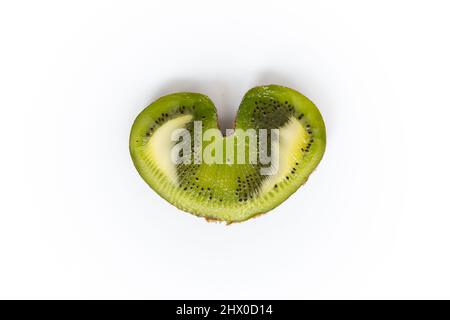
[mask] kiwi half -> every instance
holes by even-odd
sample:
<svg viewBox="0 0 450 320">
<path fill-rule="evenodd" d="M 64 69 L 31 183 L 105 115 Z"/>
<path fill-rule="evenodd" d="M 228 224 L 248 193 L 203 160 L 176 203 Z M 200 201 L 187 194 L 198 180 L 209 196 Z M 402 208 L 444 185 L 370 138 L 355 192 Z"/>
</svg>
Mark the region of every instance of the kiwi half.
<svg viewBox="0 0 450 320">
<path fill-rule="evenodd" d="M 211 220 L 225 221 L 229 223 L 243 221 L 273 209 L 285 200 L 301 186 L 316 167 L 324 154 L 326 143 L 326 130 L 321 114 L 315 105 L 307 98 L 295 90 L 277 85 L 254 87 L 246 93 L 240 105 L 235 124 L 235 133 L 223 136 L 218 127 L 216 107 L 207 96 L 196 93 L 175 93 L 160 98 L 151 104 L 140 113 L 132 126 L 130 138 L 130 151 L 134 164 L 142 178 L 162 197 L 180 209 Z M 250 157 L 254 149 L 250 149 L 250 138 L 240 136 L 248 129 L 254 129 L 257 133 L 261 129 L 268 129 L 269 154 L 278 152 L 279 156 L 275 169 L 274 161 L 266 165 L 273 169 L 269 174 L 262 174 L 263 164 L 251 162 Z M 189 145 L 190 149 L 185 159 L 192 159 L 183 163 L 175 163 L 171 156 L 177 141 L 173 141 L 173 132 L 177 129 L 184 129 L 195 137 L 196 124 L 201 123 L 201 132 L 213 132 L 208 143 L 204 141 L 199 149 L 198 139 L 192 138 Z M 191 158 L 208 152 L 221 159 L 223 163 L 205 163 Z M 245 163 L 237 163 L 236 158 L 239 150 L 245 150 Z M 221 142 L 215 146 L 223 146 L 214 150 L 210 145 Z M 270 140 L 273 134 L 278 134 L 278 139 Z M 180 156 L 185 152 L 181 149 Z M 258 141 L 263 139 L 258 136 Z"/>
</svg>

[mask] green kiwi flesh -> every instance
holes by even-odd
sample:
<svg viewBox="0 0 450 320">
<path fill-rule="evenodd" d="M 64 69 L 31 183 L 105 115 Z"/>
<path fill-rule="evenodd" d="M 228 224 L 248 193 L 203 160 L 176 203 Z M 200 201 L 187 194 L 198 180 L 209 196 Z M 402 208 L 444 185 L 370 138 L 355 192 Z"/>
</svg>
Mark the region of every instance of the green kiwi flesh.
<svg viewBox="0 0 450 320">
<path fill-rule="evenodd" d="M 207 96 L 196 93 L 175 93 L 160 98 L 151 104 L 140 113 L 132 126 L 130 138 L 130 153 L 135 166 L 145 182 L 162 197 L 180 209 L 209 220 L 224 221 L 228 223 L 243 221 L 273 209 L 284 201 L 302 185 L 321 160 L 326 147 L 326 130 L 321 114 L 315 105 L 307 97 L 292 89 L 275 85 L 256 87 L 248 91 L 241 102 L 235 123 L 235 133 L 224 137 L 218 127 L 216 107 Z M 238 129 L 279 129 L 279 142 L 276 148 L 279 152 L 278 170 L 273 175 L 261 175 L 261 164 L 255 164 L 248 161 L 239 164 L 229 160 L 226 150 L 227 140 L 232 139 L 230 144 L 237 154 Z M 218 133 L 211 139 L 211 143 L 216 139 L 223 139 L 223 163 L 174 163 L 171 158 L 171 150 L 176 142 L 172 141 L 171 134 L 176 129 L 185 129 L 192 134 L 194 130 L 194 121 L 201 121 L 203 133 L 209 129 Z M 202 152 L 207 152 L 209 142 L 203 142 Z M 248 139 L 245 144 L 246 160 L 249 154 Z M 193 140 L 190 149 L 195 149 Z"/>
</svg>

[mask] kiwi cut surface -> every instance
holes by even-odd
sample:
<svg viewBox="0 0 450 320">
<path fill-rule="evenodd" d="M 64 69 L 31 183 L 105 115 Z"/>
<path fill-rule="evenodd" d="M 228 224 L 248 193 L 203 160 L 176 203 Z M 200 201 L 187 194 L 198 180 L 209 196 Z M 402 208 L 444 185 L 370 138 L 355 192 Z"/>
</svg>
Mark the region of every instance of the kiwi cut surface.
<svg viewBox="0 0 450 320">
<path fill-rule="evenodd" d="M 248 91 L 241 102 L 235 123 L 235 131 L 232 135 L 223 136 L 218 127 L 216 107 L 207 96 L 196 93 L 175 93 L 160 98 L 151 104 L 140 113 L 133 124 L 130 137 L 130 153 L 135 166 L 145 182 L 162 197 L 180 209 L 210 220 L 224 221 L 228 223 L 243 221 L 273 209 L 285 200 L 302 185 L 321 160 L 326 147 L 326 130 L 321 114 L 315 105 L 307 98 L 293 89 L 275 85 L 256 87 Z M 279 155 L 275 166 L 273 162 L 268 165 L 272 170 L 269 174 L 262 174 L 263 163 L 250 161 L 251 155 L 250 140 L 239 136 L 252 129 L 259 133 L 259 128 L 268 130 L 269 154 L 275 152 Z M 190 142 L 190 153 L 184 156 L 192 161 L 177 163 L 173 161 L 172 153 L 177 141 L 173 141 L 174 130 L 181 129 L 195 137 L 196 123 L 201 123 L 202 134 L 209 130 L 211 138 L 208 142 L 203 141 L 199 150 L 198 139 L 192 138 Z M 219 163 L 207 163 L 193 159 L 198 155 L 208 154 L 212 152 L 212 156 L 224 160 Z M 237 163 L 236 158 L 240 149 L 245 151 L 245 163 Z M 219 142 L 222 147 L 214 149 L 210 145 Z M 278 139 L 270 140 L 272 134 L 278 134 Z"/>
</svg>

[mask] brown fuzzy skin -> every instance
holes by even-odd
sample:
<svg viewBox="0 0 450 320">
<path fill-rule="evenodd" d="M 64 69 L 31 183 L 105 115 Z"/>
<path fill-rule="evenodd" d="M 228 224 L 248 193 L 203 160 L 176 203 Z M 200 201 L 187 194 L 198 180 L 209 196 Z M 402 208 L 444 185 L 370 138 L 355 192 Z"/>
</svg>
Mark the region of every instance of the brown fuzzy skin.
<svg viewBox="0 0 450 320">
<path fill-rule="evenodd" d="M 223 220 L 218 219 L 214 218 L 211 218 L 198 216 L 196 217 L 203 218 L 209 223 L 217 223 L 226 222 Z"/>
</svg>

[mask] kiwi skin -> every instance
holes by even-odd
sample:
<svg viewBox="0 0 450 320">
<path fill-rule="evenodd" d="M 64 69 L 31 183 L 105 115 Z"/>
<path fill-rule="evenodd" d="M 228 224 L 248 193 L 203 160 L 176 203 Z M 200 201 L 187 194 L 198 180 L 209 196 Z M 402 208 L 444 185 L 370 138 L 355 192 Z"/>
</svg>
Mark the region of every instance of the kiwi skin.
<svg viewBox="0 0 450 320">
<path fill-rule="evenodd" d="M 149 126 L 160 114 L 167 115 L 173 112 L 177 114 L 181 105 L 191 102 L 197 106 L 198 117 L 204 121 L 207 128 L 218 128 L 217 113 L 214 105 L 208 97 L 197 93 L 178 93 L 165 96 L 157 100 L 139 114 L 133 125 L 130 137 L 130 152 L 134 163 L 141 177 L 162 197 L 180 209 L 191 213 L 197 216 L 202 217 L 211 222 L 224 222 L 228 224 L 245 221 L 268 212 L 283 202 L 295 192 L 299 187 L 303 185 L 322 159 L 326 144 L 326 135 L 325 126 L 321 114 L 311 101 L 296 91 L 285 87 L 274 85 L 256 87 L 248 91 L 242 101 L 235 124 L 239 128 L 252 128 L 252 124 L 248 120 L 255 115 L 254 101 L 272 99 L 276 101 L 290 101 L 294 112 L 307 118 L 310 130 L 314 131 L 314 144 L 305 156 L 306 169 L 294 179 L 290 180 L 283 192 L 278 193 L 274 199 L 259 208 L 256 206 L 247 212 L 241 212 L 237 215 L 230 214 L 227 208 L 210 210 L 205 206 L 197 209 L 187 206 L 185 202 L 170 197 L 168 193 L 163 190 L 158 182 L 146 168 L 139 153 L 139 148 L 143 145 L 148 134 Z M 273 113 L 267 115 L 268 120 L 280 112 L 274 104 L 270 107 Z"/>
</svg>

